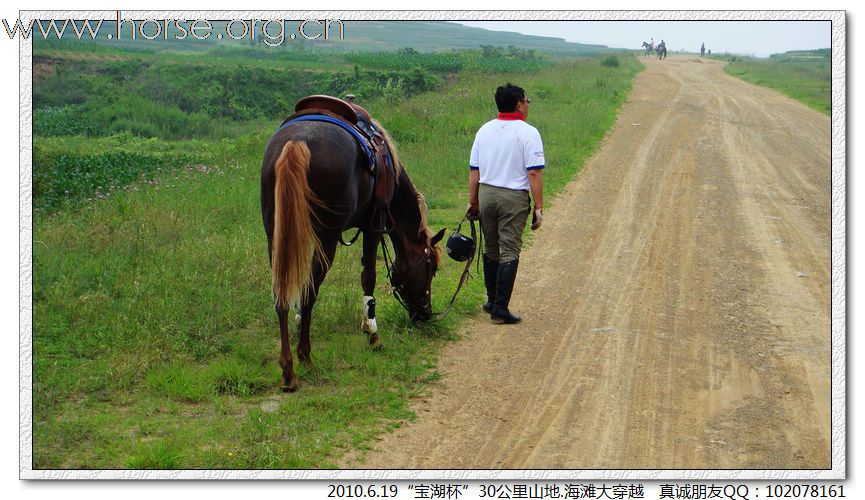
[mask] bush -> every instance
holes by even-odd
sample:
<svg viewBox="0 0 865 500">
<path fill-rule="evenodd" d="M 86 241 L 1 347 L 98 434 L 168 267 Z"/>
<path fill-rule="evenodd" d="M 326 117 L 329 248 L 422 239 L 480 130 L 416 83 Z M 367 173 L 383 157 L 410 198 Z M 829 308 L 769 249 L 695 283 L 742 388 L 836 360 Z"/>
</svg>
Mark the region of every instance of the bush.
<svg viewBox="0 0 865 500">
<path fill-rule="evenodd" d="M 620 66 L 620 62 L 617 56 L 610 56 L 605 58 L 600 61 L 601 66 L 608 67 L 618 67 Z"/>
<path fill-rule="evenodd" d="M 328 76 L 324 87 L 330 95 L 341 96 L 346 93 L 354 93 L 361 99 L 365 100 L 375 97 L 383 97 L 392 101 L 399 101 L 402 97 L 411 96 L 438 88 L 441 83 L 439 79 L 423 67 L 417 67 L 407 71 L 391 71 L 387 72 L 369 71 L 359 74 L 334 73 Z"/>
<path fill-rule="evenodd" d="M 100 131 L 101 135 L 110 135 L 114 133 L 127 131 L 142 137 L 159 137 L 175 139 L 195 137 L 206 135 L 210 130 L 210 118 L 202 112 L 185 112 L 173 104 L 158 102 L 136 94 L 122 94 L 113 98 L 104 100 L 91 100 L 80 107 L 81 120 L 86 120 L 93 129 Z"/>
</svg>

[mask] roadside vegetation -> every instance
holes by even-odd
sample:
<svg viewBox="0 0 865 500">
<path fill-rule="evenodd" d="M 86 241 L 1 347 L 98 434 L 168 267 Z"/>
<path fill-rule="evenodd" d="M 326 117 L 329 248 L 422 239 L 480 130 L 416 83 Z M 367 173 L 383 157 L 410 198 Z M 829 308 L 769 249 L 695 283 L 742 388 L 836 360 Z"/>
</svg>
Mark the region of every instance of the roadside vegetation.
<svg viewBox="0 0 865 500">
<path fill-rule="evenodd" d="M 747 57 L 723 55 L 715 57 L 731 61 L 724 69 L 727 73 L 752 83 L 774 89 L 810 107 L 827 115 L 831 115 L 831 53 L 830 48 L 810 51 L 796 51 L 773 55 L 767 59 L 760 59 Z"/>
<path fill-rule="evenodd" d="M 548 156 L 545 183 L 550 199 L 580 168 L 612 124 L 641 64 L 633 58 L 558 58 L 505 48 L 430 54 L 402 50 L 384 54 L 214 48 L 205 55 L 108 49 L 76 50 L 56 43 L 34 49 L 33 236 L 33 468 L 244 468 L 328 468 L 346 450 L 366 448 L 374 435 L 413 418 L 407 402 L 440 379 L 435 359 L 442 343 L 456 339 L 459 317 L 479 312 L 483 286 L 479 278 L 472 279 L 446 322 L 414 326 L 392 297 L 381 265 L 377 289 L 379 326 L 385 349 L 372 353 L 360 328 L 359 249 L 342 247 L 322 289 L 311 334 L 314 368 L 296 365 L 302 389 L 291 395 L 278 392 L 278 328 L 272 304 L 266 245 L 259 208 L 259 172 L 265 143 L 300 96 L 317 93 L 341 95 L 350 91 L 392 134 L 412 180 L 426 196 L 432 227 L 453 227 L 465 212 L 468 155 L 476 128 L 495 116 L 494 87 L 509 80 L 526 88 L 533 102 L 529 121 L 540 129 Z M 435 311 L 445 308 L 462 268 L 446 258 L 433 286 Z"/>
</svg>

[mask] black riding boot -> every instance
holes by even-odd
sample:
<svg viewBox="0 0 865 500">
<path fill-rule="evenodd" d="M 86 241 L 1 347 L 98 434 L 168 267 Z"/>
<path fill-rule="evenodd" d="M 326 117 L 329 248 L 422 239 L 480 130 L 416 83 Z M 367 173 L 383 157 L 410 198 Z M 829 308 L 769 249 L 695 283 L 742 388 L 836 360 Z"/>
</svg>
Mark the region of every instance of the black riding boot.
<svg viewBox="0 0 865 500">
<path fill-rule="evenodd" d="M 508 310 L 508 306 L 512 293 L 518 268 L 519 260 L 517 259 L 512 261 L 499 263 L 497 279 L 497 286 L 496 295 L 491 314 L 492 321 L 496 323 L 514 324 L 521 321 L 521 317 L 514 315 Z"/>
<path fill-rule="evenodd" d="M 488 314 L 492 312 L 494 302 L 496 295 L 496 289 L 497 277 L 499 266 L 499 262 L 488 257 L 485 253 L 483 256 L 483 266 L 484 278 L 487 295 L 487 301 L 483 306 L 483 310 Z"/>
</svg>

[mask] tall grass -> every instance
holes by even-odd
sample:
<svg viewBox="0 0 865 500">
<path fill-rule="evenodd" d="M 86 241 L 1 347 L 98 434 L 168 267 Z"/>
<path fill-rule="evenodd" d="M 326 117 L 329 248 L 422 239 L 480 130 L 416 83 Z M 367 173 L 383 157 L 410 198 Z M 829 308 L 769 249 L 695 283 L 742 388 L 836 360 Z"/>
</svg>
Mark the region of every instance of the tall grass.
<svg viewBox="0 0 865 500">
<path fill-rule="evenodd" d="M 727 73 L 752 83 L 774 89 L 824 114 L 831 114 L 831 55 L 828 49 L 814 51 L 801 51 L 774 55 L 767 59 L 761 59 L 737 57 L 729 58 L 731 62 L 724 68 Z"/>
<path fill-rule="evenodd" d="M 406 402 L 438 379 L 435 356 L 442 343 L 454 339 L 460 316 L 477 313 L 483 290 L 478 279 L 470 281 L 447 321 L 432 325 L 413 325 L 388 293 L 388 285 L 380 265 L 377 290 L 379 323 L 385 347 L 380 353 L 370 350 L 360 328 L 359 248 L 341 248 L 321 291 L 312 326 L 313 368 L 296 364 L 302 390 L 290 396 L 278 393 L 278 330 L 271 300 L 266 247 L 259 211 L 259 171 L 263 147 L 280 120 L 261 118 L 244 133 L 228 138 L 178 141 L 137 137 L 128 132 L 110 137 L 36 137 L 34 150 L 51 159 L 64 152 L 75 158 L 91 158 L 114 151 L 169 158 L 188 153 L 204 168 L 177 168 L 156 173 L 155 182 L 133 184 L 137 189 L 121 190 L 81 207 L 70 203 L 50 217 L 37 211 L 33 231 L 33 467 L 43 468 L 324 468 L 349 448 L 366 448 L 372 436 L 413 417 Z M 553 65 L 528 73 L 462 72 L 434 91 L 395 99 L 384 96 L 362 102 L 394 136 L 411 178 L 427 198 L 433 227 L 453 226 L 465 211 L 468 155 L 475 130 L 495 116 L 494 87 L 508 81 L 524 86 L 533 100 L 529 119 L 542 133 L 547 155 L 545 186 L 551 196 L 573 177 L 612 123 L 640 63 L 625 58 L 619 67 L 602 67 L 595 58 Z M 441 311 L 461 272 L 460 264 L 446 260 L 433 285 L 434 309 Z"/>
</svg>

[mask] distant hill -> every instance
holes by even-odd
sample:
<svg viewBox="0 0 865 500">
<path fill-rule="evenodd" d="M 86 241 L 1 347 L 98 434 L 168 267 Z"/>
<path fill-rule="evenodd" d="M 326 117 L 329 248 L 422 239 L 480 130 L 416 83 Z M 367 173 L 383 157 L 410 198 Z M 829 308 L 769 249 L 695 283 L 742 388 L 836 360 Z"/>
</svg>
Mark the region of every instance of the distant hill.
<svg viewBox="0 0 865 500">
<path fill-rule="evenodd" d="M 339 28 L 332 24 L 329 34 L 329 40 L 303 40 L 298 34 L 299 21 L 286 21 L 286 31 L 280 34 L 278 25 L 272 25 L 268 37 L 262 37 L 259 23 L 255 42 L 247 38 L 243 40 L 234 40 L 227 36 L 218 36 L 225 33 L 228 22 L 213 20 L 212 35 L 205 40 L 197 40 L 188 35 L 188 24 L 182 31 L 170 25 L 167 32 L 154 36 L 156 23 L 145 24 L 145 33 L 154 40 L 143 39 L 139 32 L 133 41 L 131 24 L 124 24 L 119 39 L 113 35 L 116 31 L 116 23 L 112 21 L 103 22 L 96 44 L 126 50 L 161 50 L 192 51 L 207 50 L 218 45 L 264 46 L 267 40 L 274 50 L 315 48 L 324 50 L 361 51 L 391 51 L 408 47 L 424 52 L 457 49 L 478 49 L 483 45 L 506 48 L 512 45 L 521 49 L 560 55 L 592 55 L 615 50 L 602 45 L 591 45 L 568 42 L 561 38 L 526 35 L 520 33 L 492 31 L 445 21 L 405 21 L 401 20 L 365 21 L 343 20 L 343 40 L 338 40 Z M 308 23 L 305 32 L 312 36 L 323 33 L 324 29 L 315 23 Z M 64 34 L 63 41 L 77 43 L 75 34 L 70 26 Z M 243 31 L 243 27 L 238 23 L 232 32 L 239 37 Z M 38 43 L 42 36 L 34 36 Z M 289 39 L 293 33 L 296 39 Z"/>
<path fill-rule="evenodd" d="M 529 49 L 556 54 L 585 55 L 611 51 L 608 47 L 601 45 L 590 45 L 568 42 L 561 38 L 526 35 L 514 32 L 493 31 L 444 21 L 345 21 L 345 40 L 341 45 L 344 50 L 392 50 L 403 47 L 411 47 L 421 51 L 430 51 L 469 48 L 475 49 L 483 45 L 488 45 L 505 47 L 513 45 L 523 49 Z"/>
<path fill-rule="evenodd" d="M 769 57 L 777 59 L 827 59 L 831 57 L 831 49 L 825 48 L 826 49 L 803 50 L 788 51 L 780 54 L 773 54 Z"/>
</svg>

